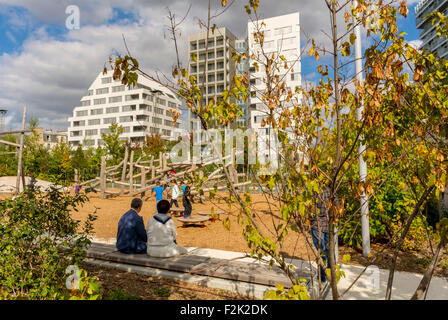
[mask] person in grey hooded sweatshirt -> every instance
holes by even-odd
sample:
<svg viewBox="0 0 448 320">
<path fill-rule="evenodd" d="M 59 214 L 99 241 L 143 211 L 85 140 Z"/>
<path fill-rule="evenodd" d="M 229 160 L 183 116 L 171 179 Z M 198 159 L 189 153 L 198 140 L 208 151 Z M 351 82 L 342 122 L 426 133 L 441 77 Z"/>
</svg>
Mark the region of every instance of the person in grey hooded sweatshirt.
<svg viewBox="0 0 448 320">
<path fill-rule="evenodd" d="M 147 230 L 147 255 L 155 257 L 170 257 L 187 253 L 188 251 L 183 247 L 178 245 L 176 241 L 177 235 L 175 223 L 167 214 L 170 209 L 170 203 L 166 200 L 160 200 L 157 204 L 157 213 L 148 221 Z"/>
</svg>

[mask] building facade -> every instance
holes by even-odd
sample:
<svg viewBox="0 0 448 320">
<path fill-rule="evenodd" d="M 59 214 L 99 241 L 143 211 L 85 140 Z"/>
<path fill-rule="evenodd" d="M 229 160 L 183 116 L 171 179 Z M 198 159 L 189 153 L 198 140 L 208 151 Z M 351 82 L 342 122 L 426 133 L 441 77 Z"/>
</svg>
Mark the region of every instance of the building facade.
<svg viewBox="0 0 448 320">
<path fill-rule="evenodd" d="M 68 142 L 67 133 L 66 131 L 57 131 L 53 132 L 53 130 L 49 129 L 44 130 L 43 128 L 37 128 L 33 130 L 37 135 L 38 137 L 38 142 L 48 149 L 51 149 L 60 143 L 66 143 Z"/>
<path fill-rule="evenodd" d="M 164 140 L 176 140 L 180 134 L 180 118 L 173 127 L 173 121 L 172 112 L 180 112 L 180 101 L 176 98 L 175 94 L 168 89 L 155 82 L 140 76 L 136 86 L 130 88 L 112 79 L 113 71 L 108 71 L 107 74 L 100 73 L 89 88 L 86 96 L 82 97 L 80 106 L 74 108 L 73 116 L 69 118 L 68 140 L 72 147 L 76 148 L 81 145 L 85 148 L 102 146 L 104 143 L 100 134 L 110 132 L 109 127 L 113 123 L 123 126 L 124 131 L 120 138 L 135 143 L 140 143 L 144 141 L 147 135 L 160 134 Z"/>
<path fill-rule="evenodd" d="M 260 149 L 265 158 L 274 161 L 277 154 L 273 149 L 275 149 L 275 139 L 273 130 L 267 125 L 263 126 L 261 122 L 265 122 L 270 108 L 260 99 L 266 92 L 266 72 L 264 67 L 265 63 L 264 54 L 270 57 L 274 56 L 274 59 L 279 62 L 280 71 L 275 73 L 281 79 L 285 82 L 286 86 L 294 93 L 296 88 L 301 86 L 300 34 L 300 17 L 299 12 L 289 14 L 270 18 L 259 21 L 258 25 L 251 21 L 248 24 L 248 47 L 250 60 L 249 64 L 250 86 L 249 125 L 258 135 L 257 143 L 260 157 Z M 259 31 L 264 31 L 264 39 L 263 50 L 253 35 Z M 289 107 L 283 96 L 280 100 L 281 106 L 277 106 L 279 108 Z M 254 61 L 259 65 L 258 71 L 253 65 Z M 280 55 L 286 60 L 287 64 L 285 67 Z M 276 111 L 274 108 L 274 119 Z"/>
<path fill-rule="evenodd" d="M 420 48 L 424 48 L 438 55 L 442 58 L 448 59 L 448 39 L 444 37 L 437 37 L 436 26 L 431 24 L 431 19 L 425 20 L 424 18 L 429 14 L 437 10 L 443 14 L 448 15 L 448 0 L 423 0 L 415 7 L 416 25 L 417 29 L 421 29 L 420 38 L 423 42 Z"/>
<path fill-rule="evenodd" d="M 235 46 L 236 37 L 226 28 L 216 28 L 213 33 L 209 31 L 207 47 L 206 45 L 207 37 L 206 31 L 189 35 L 189 75 L 195 76 L 200 89 L 205 83 L 205 92 L 202 93 L 203 99 L 203 103 L 207 103 L 213 98 L 219 98 L 224 90 L 229 87 L 235 75 L 235 63 L 232 58 L 232 50 Z M 191 57 L 196 56 L 196 61 Z"/>
<path fill-rule="evenodd" d="M 247 128 L 248 126 L 249 113 L 248 112 L 248 103 L 250 100 L 243 101 L 243 99 L 239 99 L 241 100 L 237 101 L 239 107 L 240 107 L 243 114 L 237 120 L 237 126 L 241 128 Z M 236 64 L 236 75 L 244 76 L 245 75 L 249 76 L 249 62 L 248 58 L 247 59 L 242 58 L 240 62 Z M 249 56 L 248 48 L 247 39 L 238 39 L 235 43 L 235 51 L 241 54 L 245 53 L 247 57 Z"/>
</svg>

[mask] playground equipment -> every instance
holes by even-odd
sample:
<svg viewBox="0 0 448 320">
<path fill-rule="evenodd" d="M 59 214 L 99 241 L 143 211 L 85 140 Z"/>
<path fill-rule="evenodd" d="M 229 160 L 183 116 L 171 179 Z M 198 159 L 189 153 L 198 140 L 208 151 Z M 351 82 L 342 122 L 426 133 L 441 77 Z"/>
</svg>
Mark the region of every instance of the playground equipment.
<svg viewBox="0 0 448 320">
<path fill-rule="evenodd" d="M 153 155 L 149 161 L 142 161 L 141 157 L 134 162 L 134 150 L 126 148 L 124 158 L 118 165 L 106 167 L 106 157 L 102 157 L 100 173 L 99 177 L 80 183 L 81 186 L 87 186 L 95 190 L 100 192 L 100 199 L 128 194 L 131 198 L 140 194 L 143 197 L 147 191 L 151 192 L 156 186 L 167 183 L 173 179 L 182 182 L 188 177 L 193 175 L 203 179 L 203 172 L 201 169 L 214 163 L 220 163 L 216 157 L 211 157 L 204 160 L 200 163 L 191 163 L 173 164 L 168 162 L 168 157 L 160 151 L 158 160 Z M 235 168 L 235 158 L 236 154 L 233 149 L 232 154 L 222 158 L 228 163 L 214 171 L 209 175 L 202 185 L 202 192 L 208 192 L 214 190 L 226 190 L 227 186 L 223 169 L 228 167 L 228 171 L 232 185 L 237 189 L 243 186 L 251 184 L 250 180 L 241 182 L 239 178 L 247 176 L 244 174 L 238 174 Z M 108 183 L 120 186 L 120 191 L 116 191 L 108 190 Z M 197 195 L 200 193 L 192 186 L 191 195 Z M 78 182 L 78 174 L 75 170 L 75 182 Z M 172 172 L 173 168 L 177 171 L 173 174 Z"/>
<path fill-rule="evenodd" d="M 22 120 L 22 130 L 12 131 L 0 132 L 0 136 L 3 135 L 20 134 L 17 142 L 15 143 L 3 140 L 0 140 L 0 144 L 3 144 L 16 147 L 18 151 L 13 153 L 18 155 L 18 165 L 16 185 L 16 194 L 19 193 L 20 187 L 20 182 L 22 182 L 23 190 L 25 189 L 25 176 L 23 168 L 23 158 L 24 140 L 24 136 L 26 132 L 31 132 L 31 130 L 25 130 L 26 120 L 27 107 L 25 105 Z M 0 110 L 0 112 L 3 111 L 5 110 Z"/>
</svg>

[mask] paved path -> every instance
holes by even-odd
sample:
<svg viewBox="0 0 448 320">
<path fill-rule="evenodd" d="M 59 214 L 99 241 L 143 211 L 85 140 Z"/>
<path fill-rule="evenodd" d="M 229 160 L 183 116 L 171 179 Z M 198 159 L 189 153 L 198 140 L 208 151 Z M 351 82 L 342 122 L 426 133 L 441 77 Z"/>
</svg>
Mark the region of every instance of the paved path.
<svg viewBox="0 0 448 320">
<path fill-rule="evenodd" d="M 373 267 L 369 267 L 347 294 L 345 294 L 344 299 L 349 300 L 384 300 L 385 294 L 388 278 L 388 270 L 381 269 Z M 411 298 L 423 276 L 422 274 L 395 271 L 392 295 L 392 299 L 399 300 L 407 300 Z M 206 285 L 253 295 L 260 299 L 268 288 L 264 286 L 251 286 L 246 283 L 220 281 L 209 280 Z M 237 261 L 244 262 L 253 262 L 257 260 L 247 257 L 244 253 L 202 248 L 186 247 L 190 253 L 195 255 L 226 259 L 242 258 Z M 427 300 L 448 300 L 448 278 L 433 277 L 427 295 Z M 362 271 L 364 267 L 342 264 L 341 268 L 345 273 L 346 277 L 341 279 L 338 286 L 340 293 L 344 292 Z M 287 259 L 286 262 L 291 263 L 299 268 L 308 268 L 309 262 L 297 259 Z M 168 272 L 167 277 L 174 278 L 185 281 L 190 281 L 185 275 Z M 113 238 L 109 239 L 94 239 L 95 242 L 100 242 L 114 244 L 116 239 Z M 191 277 L 192 282 L 197 282 L 198 277 Z M 331 299 L 331 292 L 327 295 L 327 299 Z M 203 279 L 201 284 L 205 284 Z M 311 264 L 315 266 L 314 261 Z"/>
</svg>

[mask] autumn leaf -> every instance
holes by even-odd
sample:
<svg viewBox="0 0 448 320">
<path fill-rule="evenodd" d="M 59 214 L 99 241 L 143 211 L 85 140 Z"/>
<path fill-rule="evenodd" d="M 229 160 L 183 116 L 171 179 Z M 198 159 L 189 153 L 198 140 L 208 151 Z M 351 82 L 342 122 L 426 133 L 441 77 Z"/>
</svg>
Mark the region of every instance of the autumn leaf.
<svg viewBox="0 0 448 320">
<path fill-rule="evenodd" d="M 229 0 L 222 0 L 221 3 L 221 4 L 223 7 L 227 5 L 228 1 Z"/>
<path fill-rule="evenodd" d="M 398 10 L 401 15 L 405 17 L 407 17 L 409 11 L 408 9 L 405 1 L 402 1 Z"/>
</svg>

